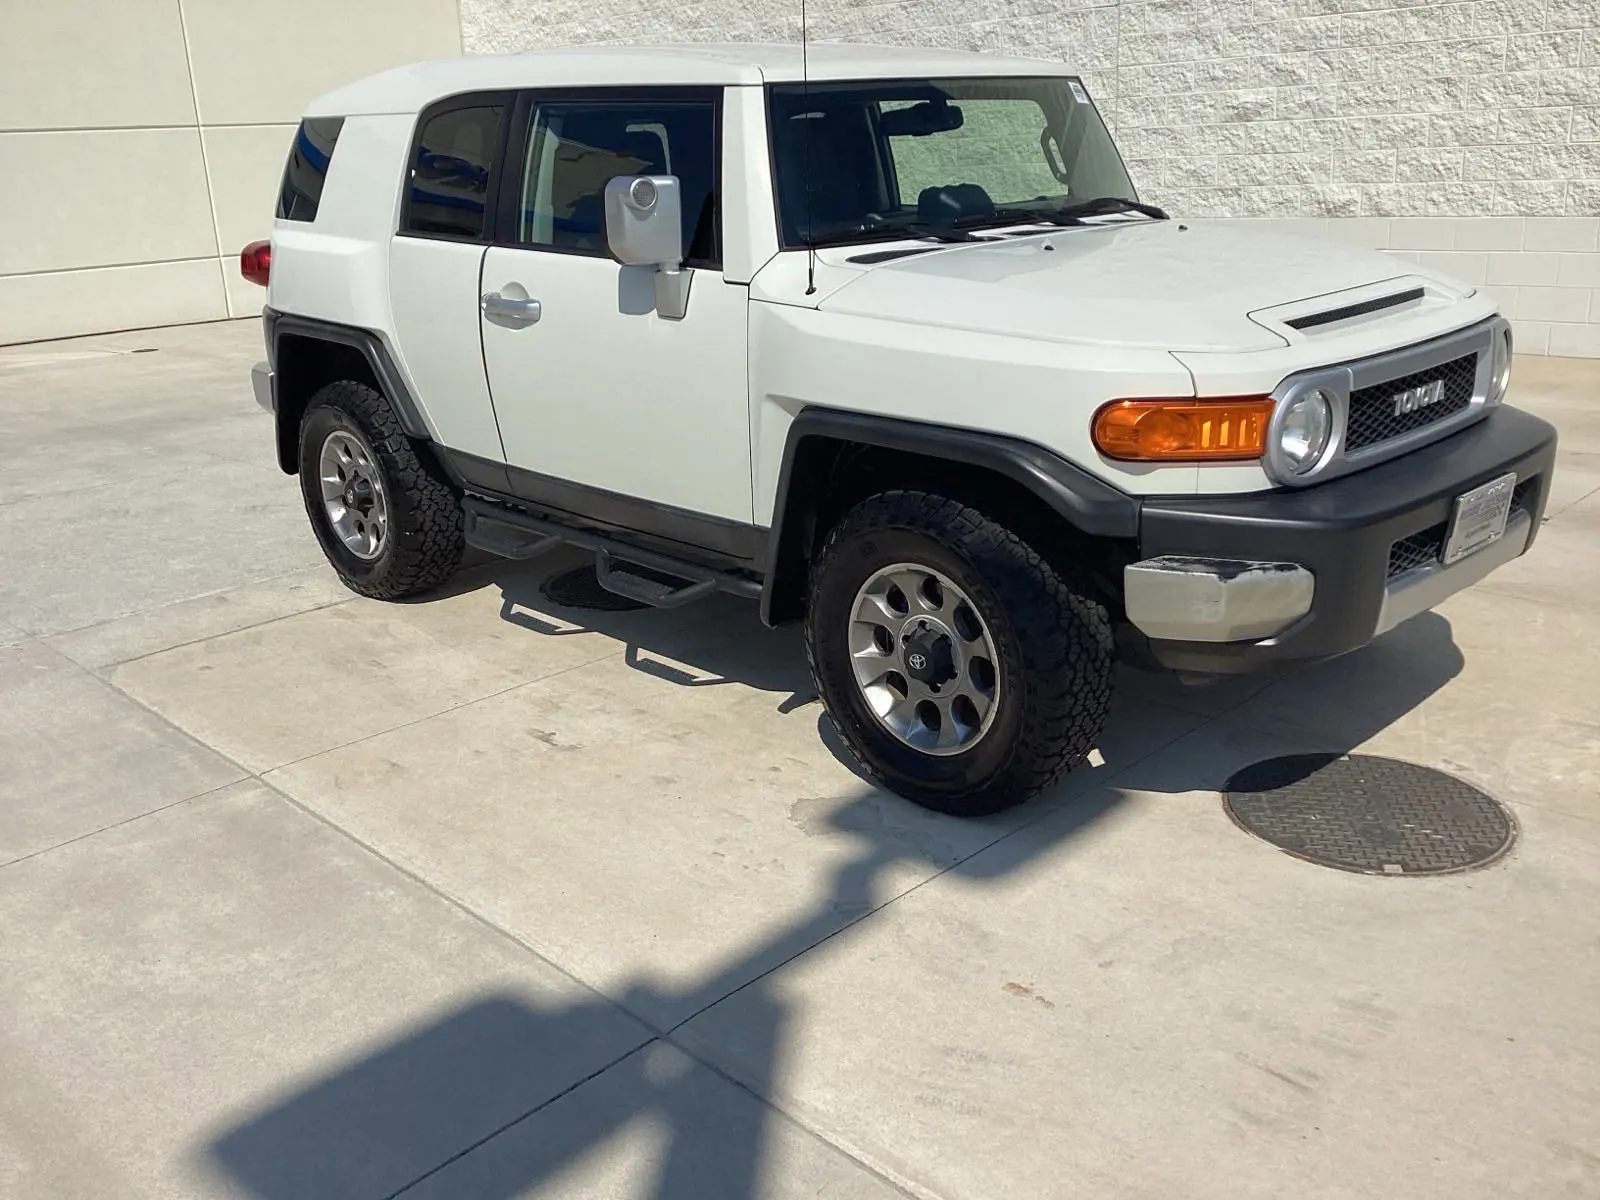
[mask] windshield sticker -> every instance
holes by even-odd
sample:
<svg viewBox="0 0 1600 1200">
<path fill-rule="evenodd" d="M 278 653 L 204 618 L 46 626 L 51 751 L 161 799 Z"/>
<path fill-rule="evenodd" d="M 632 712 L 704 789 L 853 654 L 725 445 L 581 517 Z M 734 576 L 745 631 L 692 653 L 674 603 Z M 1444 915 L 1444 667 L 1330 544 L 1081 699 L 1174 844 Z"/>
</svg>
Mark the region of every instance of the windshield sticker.
<svg viewBox="0 0 1600 1200">
<path fill-rule="evenodd" d="M 1076 80 L 1069 80 L 1069 86 L 1073 95 L 1079 104 L 1089 104 L 1090 100 L 1084 88 Z"/>
</svg>

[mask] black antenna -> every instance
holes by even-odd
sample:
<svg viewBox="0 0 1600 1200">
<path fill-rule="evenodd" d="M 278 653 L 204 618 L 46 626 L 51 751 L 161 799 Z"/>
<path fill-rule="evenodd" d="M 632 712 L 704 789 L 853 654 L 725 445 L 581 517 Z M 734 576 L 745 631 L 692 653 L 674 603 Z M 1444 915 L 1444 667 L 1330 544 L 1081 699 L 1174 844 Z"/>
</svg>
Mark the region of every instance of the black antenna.
<svg viewBox="0 0 1600 1200">
<path fill-rule="evenodd" d="M 815 278 L 816 259 L 814 231 L 812 225 L 812 181 L 810 176 L 812 128 L 812 115 L 809 102 L 808 45 L 807 0 L 801 0 L 802 100 L 805 137 L 803 156 L 803 170 L 805 205 L 804 212 L 808 255 L 806 296 L 816 293 Z"/>
</svg>

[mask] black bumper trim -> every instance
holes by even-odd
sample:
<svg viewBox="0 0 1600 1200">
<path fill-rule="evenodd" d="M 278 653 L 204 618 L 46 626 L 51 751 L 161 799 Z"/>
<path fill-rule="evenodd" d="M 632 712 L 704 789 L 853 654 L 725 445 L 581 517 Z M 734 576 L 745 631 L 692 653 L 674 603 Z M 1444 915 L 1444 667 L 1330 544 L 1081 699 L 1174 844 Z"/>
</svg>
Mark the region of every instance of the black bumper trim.
<svg viewBox="0 0 1600 1200">
<path fill-rule="evenodd" d="M 1556 448 L 1557 432 L 1547 422 L 1517 409 L 1501 407 L 1467 429 L 1391 461 L 1313 487 L 1214 497 L 1151 498 L 1141 508 L 1138 549 L 1142 558 L 1175 555 L 1299 563 L 1317 576 L 1311 614 L 1282 634 L 1259 642 L 1215 643 L 1151 640 L 1149 647 L 1158 663 L 1177 670 L 1200 673 L 1238 673 L 1281 664 L 1331 657 L 1365 645 L 1374 635 L 1386 587 L 1391 544 L 1448 520 L 1455 496 L 1495 477 L 1515 471 L 1522 487 L 1523 505 L 1533 520 L 1532 546 L 1545 505 Z"/>
</svg>

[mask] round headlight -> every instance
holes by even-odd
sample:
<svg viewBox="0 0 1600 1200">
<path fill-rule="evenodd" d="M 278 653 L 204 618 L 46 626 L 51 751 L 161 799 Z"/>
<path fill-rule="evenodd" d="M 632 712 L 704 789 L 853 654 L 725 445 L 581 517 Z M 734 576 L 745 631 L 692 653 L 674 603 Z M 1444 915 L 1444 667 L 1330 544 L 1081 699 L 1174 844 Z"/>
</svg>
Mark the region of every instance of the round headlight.
<svg viewBox="0 0 1600 1200">
<path fill-rule="evenodd" d="M 1316 466 L 1329 443 L 1333 424 L 1333 409 L 1330 397 L 1322 389 L 1314 388 L 1301 393 L 1289 400 L 1278 426 L 1278 448 L 1287 465 L 1297 474 L 1302 474 Z"/>
<path fill-rule="evenodd" d="M 1512 336 L 1509 328 L 1503 328 L 1495 335 L 1488 403 L 1495 404 L 1501 402 L 1505 397 L 1509 388 L 1512 366 Z"/>
</svg>

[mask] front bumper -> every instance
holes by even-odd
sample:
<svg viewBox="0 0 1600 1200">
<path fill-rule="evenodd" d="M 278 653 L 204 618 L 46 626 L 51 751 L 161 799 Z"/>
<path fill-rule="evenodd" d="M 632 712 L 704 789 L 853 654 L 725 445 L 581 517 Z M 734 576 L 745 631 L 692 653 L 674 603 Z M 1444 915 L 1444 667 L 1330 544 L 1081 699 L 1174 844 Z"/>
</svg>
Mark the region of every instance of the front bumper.
<svg viewBox="0 0 1600 1200">
<path fill-rule="evenodd" d="M 1124 571 L 1125 600 L 1129 621 L 1148 638 L 1150 654 L 1163 666 L 1190 673 L 1234 673 L 1344 654 L 1479 580 L 1532 545 L 1545 505 L 1556 449 L 1556 432 L 1546 421 L 1504 406 L 1467 429 L 1385 464 L 1313 487 L 1220 497 L 1150 498 L 1140 508 L 1139 560 Z M 1511 514 L 1503 537 L 1447 568 L 1427 552 L 1435 537 L 1441 545 L 1456 496 L 1511 471 L 1518 477 Z"/>
</svg>

